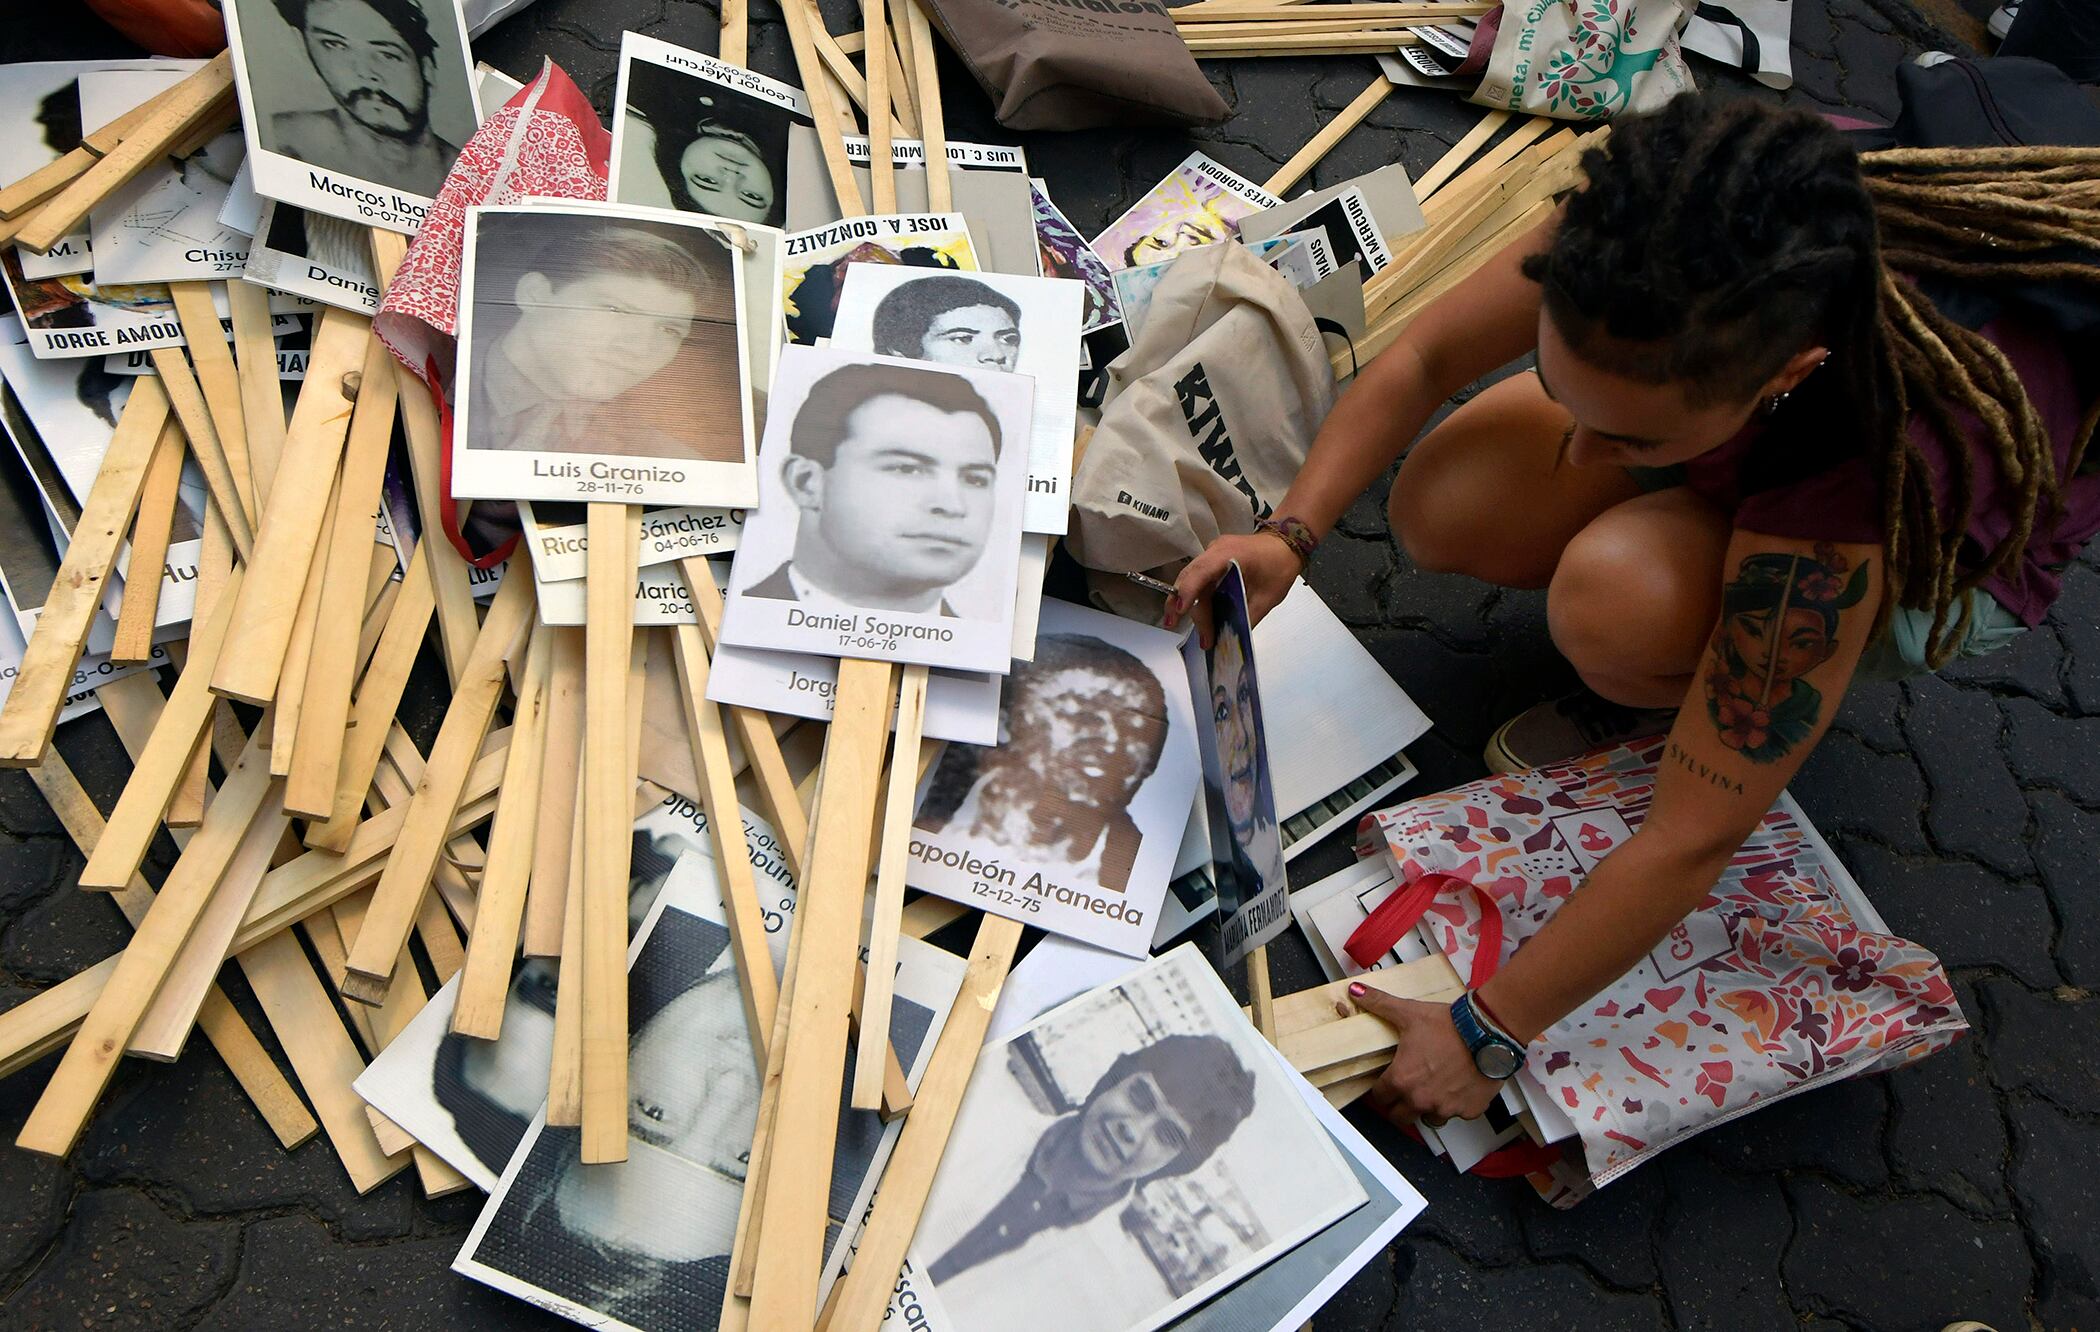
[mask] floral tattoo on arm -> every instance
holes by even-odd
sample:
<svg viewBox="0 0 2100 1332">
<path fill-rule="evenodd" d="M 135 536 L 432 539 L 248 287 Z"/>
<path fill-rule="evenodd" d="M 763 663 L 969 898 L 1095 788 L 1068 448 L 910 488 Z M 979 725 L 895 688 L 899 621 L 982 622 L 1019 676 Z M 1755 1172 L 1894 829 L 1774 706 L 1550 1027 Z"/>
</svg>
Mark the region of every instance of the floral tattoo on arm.
<svg viewBox="0 0 2100 1332">
<path fill-rule="evenodd" d="M 1855 568 L 1827 542 L 1810 554 L 1765 552 L 1745 557 L 1724 592 L 1722 611 L 1710 649 L 1710 662 L 1706 683 L 1707 708 L 1724 745 L 1757 763 L 1772 762 L 1790 752 L 1814 732 L 1823 706 L 1822 694 L 1806 677 L 1836 652 L 1840 612 L 1858 604 L 1869 586 L 1866 563 Z"/>
</svg>

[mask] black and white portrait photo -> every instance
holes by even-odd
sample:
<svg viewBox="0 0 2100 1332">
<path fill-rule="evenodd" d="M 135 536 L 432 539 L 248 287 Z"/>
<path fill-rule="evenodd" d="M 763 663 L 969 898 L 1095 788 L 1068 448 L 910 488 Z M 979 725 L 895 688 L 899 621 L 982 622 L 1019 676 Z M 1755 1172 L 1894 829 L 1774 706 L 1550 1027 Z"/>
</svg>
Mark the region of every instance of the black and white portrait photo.
<svg viewBox="0 0 2100 1332">
<path fill-rule="evenodd" d="M 457 0 L 224 0 L 256 190 L 264 196 L 393 230 L 414 231 L 476 124 L 467 41 Z"/>
<path fill-rule="evenodd" d="M 1126 954 L 1141 955 L 1150 944 L 1200 773 L 1192 704 L 1175 637 L 1165 631 L 1062 601 L 1045 600 L 1034 661 L 1014 663 L 1004 687 L 996 746 L 950 745 L 927 782 L 914 824 L 915 841 L 935 853 L 907 860 L 907 883 Z M 1044 892 L 1032 909 L 1014 900 L 1013 886 L 988 885 L 957 862 L 996 861 L 1024 882 L 1035 876 L 1066 893 Z"/>
<path fill-rule="evenodd" d="M 1116 982 L 1055 1009 L 979 1057 L 912 1247 L 955 1327 L 1022 1332 L 1139 1332 L 1161 1326 L 1364 1203 L 1367 1197 L 1341 1155 L 1201 955 L 1184 945 Z"/>
<path fill-rule="evenodd" d="M 813 124 L 800 92 L 745 69 L 632 32 L 623 35 L 610 197 L 622 202 L 667 207 L 733 220 L 783 226 L 786 215 L 789 126 Z"/>
<path fill-rule="evenodd" d="M 366 228 L 334 216 L 311 213 L 292 205 L 266 201 L 262 206 L 243 278 L 265 287 L 369 316 L 376 311 L 380 294 Z"/>
<path fill-rule="evenodd" d="M 760 465 L 762 494 L 737 553 L 722 641 L 757 648 L 884 659 L 1003 674 L 1009 663 L 1020 545 L 1020 512 L 1033 387 L 1024 377 L 996 372 L 942 368 L 824 348 L 790 347 L 784 352 L 775 382 Z"/>
<path fill-rule="evenodd" d="M 721 1307 L 758 1104 L 759 1077 L 717 892 L 693 889 L 688 857 L 666 886 L 658 915 L 646 925 L 630 972 L 629 1155 L 621 1164 L 582 1165 L 575 1129 L 552 1128 L 535 1118 L 453 1266 L 464 1274 L 584 1322 L 649 1330 L 714 1328 Z M 906 939 L 890 1038 L 907 1071 L 920 1066 L 960 979 L 961 962 Z M 865 1205 L 897 1133 L 872 1112 L 848 1112 L 842 1122 L 832 1192 L 855 1216 Z"/>
<path fill-rule="evenodd" d="M 749 441 L 750 408 L 738 312 L 743 290 L 737 249 L 707 223 L 665 210 L 541 205 L 521 208 L 479 208 L 470 212 L 464 256 L 454 491 L 463 497 L 748 507 L 758 498 Z"/>
<path fill-rule="evenodd" d="M 929 273 L 896 265 L 849 264 L 832 336 L 834 346 L 944 365 L 1019 373 L 1032 377 L 1038 386 L 1029 445 L 1029 482 L 1023 516 L 1023 530 L 1054 535 L 1067 531 L 1077 396 L 1063 388 L 1077 384 L 1086 293 L 1082 282 L 989 273 Z"/>
</svg>

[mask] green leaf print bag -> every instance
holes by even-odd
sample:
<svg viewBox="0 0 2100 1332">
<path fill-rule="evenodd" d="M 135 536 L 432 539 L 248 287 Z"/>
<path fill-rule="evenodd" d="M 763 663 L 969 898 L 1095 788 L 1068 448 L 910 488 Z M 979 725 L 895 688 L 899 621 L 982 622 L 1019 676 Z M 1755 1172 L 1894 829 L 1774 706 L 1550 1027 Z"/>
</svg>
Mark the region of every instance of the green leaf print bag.
<svg viewBox="0 0 2100 1332">
<path fill-rule="evenodd" d="M 1679 45 L 1679 36 L 1698 0 L 1511 0 L 1503 6 L 1483 80 L 1467 100 L 1493 108 L 1574 120 L 1602 120 L 1622 112 L 1650 110 L 1695 86 Z"/>
</svg>

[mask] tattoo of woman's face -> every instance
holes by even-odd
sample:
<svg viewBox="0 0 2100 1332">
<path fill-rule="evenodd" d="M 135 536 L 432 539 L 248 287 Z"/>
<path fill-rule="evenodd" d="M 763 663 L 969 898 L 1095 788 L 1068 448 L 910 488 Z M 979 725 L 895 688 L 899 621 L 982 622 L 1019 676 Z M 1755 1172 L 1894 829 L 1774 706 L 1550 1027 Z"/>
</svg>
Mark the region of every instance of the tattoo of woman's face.
<svg viewBox="0 0 2100 1332">
<path fill-rule="evenodd" d="M 1822 694 L 1806 677 L 1832 657 L 1838 647 L 1839 612 L 1858 603 L 1868 584 L 1864 562 L 1856 569 L 1828 543 L 1818 545 L 1813 555 L 1762 552 L 1744 558 L 1724 592 L 1722 612 L 1710 647 L 1706 692 L 1708 712 L 1724 745 L 1756 762 L 1770 762 L 1784 756 L 1813 733 L 1821 715 Z"/>
</svg>

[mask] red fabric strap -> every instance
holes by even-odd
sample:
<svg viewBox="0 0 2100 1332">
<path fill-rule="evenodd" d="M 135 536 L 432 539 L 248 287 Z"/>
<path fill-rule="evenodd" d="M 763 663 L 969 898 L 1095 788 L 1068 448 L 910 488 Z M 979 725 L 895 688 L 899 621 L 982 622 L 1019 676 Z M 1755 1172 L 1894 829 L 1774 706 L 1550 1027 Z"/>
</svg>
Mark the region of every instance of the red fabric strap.
<svg viewBox="0 0 2100 1332">
<path fill-rule="evenodd" d="M 522 533 L 516 533 L 489 554 L 476 555 L 460 526 L 458 509 L 453 498 L 451 481 L 454 423 L 436 361 L 426 361 L 424 379 L 435 404 L 441 429 L 439 456 L 440 487 L 439 508 L 444 534 L 461 556 L 476 569 L 489 569 L 507 560 L 516 548 Z"/>
</svg>

